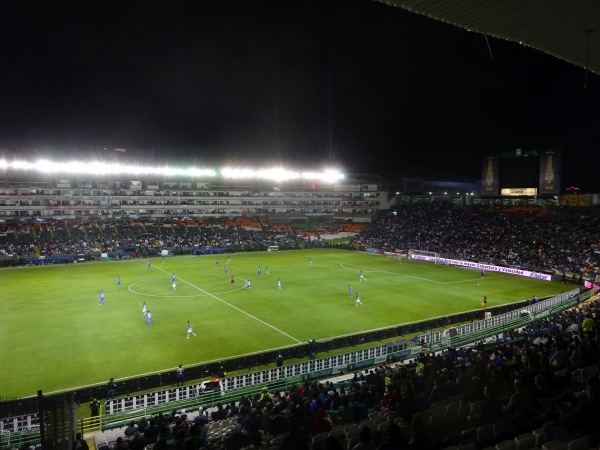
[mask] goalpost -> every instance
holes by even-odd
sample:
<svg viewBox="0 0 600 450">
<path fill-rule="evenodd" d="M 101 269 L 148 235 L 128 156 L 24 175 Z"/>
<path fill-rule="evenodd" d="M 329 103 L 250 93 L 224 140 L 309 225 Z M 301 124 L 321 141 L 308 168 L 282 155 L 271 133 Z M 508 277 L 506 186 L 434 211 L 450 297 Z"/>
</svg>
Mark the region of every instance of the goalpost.
<svg viewBox="0 0 600 450">
<path fill-rule="evenodd" d="M 268 251 L 277 251 L 279 250 L 279 246 L 277 245 L 271 245 L 269 246 L 268 247 Z"/>
<path fill-rule="evenodd" d="M 441 257 L 440 253 L 427 251 L 417 250 L 409 250 L 409 259 L 413 259 L 413 255 L 415 256 L 419 256 L 422 258 L 414 258 L 436 263 L 434 264 L 447 264 Z"/>
</svg>

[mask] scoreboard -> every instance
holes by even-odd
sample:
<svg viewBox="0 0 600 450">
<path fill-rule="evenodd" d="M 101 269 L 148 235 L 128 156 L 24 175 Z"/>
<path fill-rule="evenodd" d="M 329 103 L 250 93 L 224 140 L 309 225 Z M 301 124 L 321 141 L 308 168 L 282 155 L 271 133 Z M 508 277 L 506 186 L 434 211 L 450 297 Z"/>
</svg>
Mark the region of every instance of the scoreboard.
<svg viewBox="0 0 600 450">
<path fill-rule="evenodd" d="M 561 153 L 560 149 L 547 149 L 543 150 L 533 149 L 523 150 L 518 148 L 517 150 L 483 157 L 482 166 L 482 184 L 481 195 L 485 196 L 512 195 L 524 195 L 553 196 L 560 194 L 560 173 Z"/>
</svg>

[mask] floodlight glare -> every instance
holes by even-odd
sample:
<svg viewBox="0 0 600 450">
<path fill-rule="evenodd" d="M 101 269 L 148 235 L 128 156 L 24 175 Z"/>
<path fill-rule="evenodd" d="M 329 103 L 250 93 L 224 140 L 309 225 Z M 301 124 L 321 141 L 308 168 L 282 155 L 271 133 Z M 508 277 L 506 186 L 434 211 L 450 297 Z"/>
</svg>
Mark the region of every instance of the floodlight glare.
<svg viewBox="0 0 600 450">
<path fill-rule="evenodd" d="M 4 160 L 0 160 L 0 169 L 29 170 L 38 171 L 42 173 L 57 173 L 99 176 L 132 175 L 181 176 L 200 178 L 205 177 L 215 177 L 219 175 L 224 178 L 241 179 L 260 179 L 279 182 L 301 179 L 332 183 L 344 178 L 343 174 L 335 170 L 329 169 L 319 172 L 300 172 L 279 167 L 258 169 L 225 167 L 218 171 L 213 169 L 199 168 L 194 167 L 186 168 L 163 166 L 124 165 L 115 163 L 107 163 L 99 161 L 80 161 L 58 162 L 41 159 L 33 163 L 26 161 L 18 161 L 8 162 Z"/>
</svg>

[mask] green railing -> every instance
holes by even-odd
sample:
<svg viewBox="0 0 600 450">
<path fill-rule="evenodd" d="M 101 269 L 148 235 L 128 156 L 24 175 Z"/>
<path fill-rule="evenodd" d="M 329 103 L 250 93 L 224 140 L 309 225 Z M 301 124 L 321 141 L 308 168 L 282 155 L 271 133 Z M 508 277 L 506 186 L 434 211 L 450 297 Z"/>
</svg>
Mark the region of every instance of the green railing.
<svg viewBox="0 0 600 450">
<path fill-rule="evenodd" d="M 170 402 L 139 409 L 125 411 L 108 415 L 104 414 L 100 416 L 100 424 L 90 424 L 83 429 L 87 433 L 99 430 L 105 430 L 127 426 L 131 420 L 138 419 L 143 416 L 153 416 L 162 412 L 170 414 L 173 410 L 181 411 L 185 410 L 188 412 L 197 411 L 200 406 L 206 409 L 213 407 L 220 403 L 223 404 L 239 401 L 242 397 L 252 397 L 261 393 L 263 387 L 267 387 L 270 392 L 281 392 L 287 390 L 291 385 L 302 383 L 303 377 L 290 377 L 259 385 L 254 385 L 237 389 L 233 389 L 223 392 L 219 390 L 202 393 L 195 397 L 183 400 Z"/>
<path fill-rule="evenodd" d="M 433 343 L 430 347 L 430 351 L 437 352 L 444 350 L 449 346 L 456 348 L 462 347 L 474 344 L 498 335 L 500 335 L 507 331 L 522 328 L 533 324 L 535 329 L 537 320 L 549 318 L 558 315 L 567 310 L 588 299 L 591 295 L 591 291 L 587 291 L 575 297 L 540 312 L 526 315 L 519 318 L 467 334 L 457 335 L 443 342 L 439 342 Z"/>
</svg>

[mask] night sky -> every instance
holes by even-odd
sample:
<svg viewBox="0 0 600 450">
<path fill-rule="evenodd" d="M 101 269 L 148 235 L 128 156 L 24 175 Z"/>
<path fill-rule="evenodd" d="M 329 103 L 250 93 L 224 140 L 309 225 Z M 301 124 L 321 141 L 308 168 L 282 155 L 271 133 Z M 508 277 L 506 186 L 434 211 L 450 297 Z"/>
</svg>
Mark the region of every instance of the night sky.
<svg viewBox="0 0 600 450">
<path fill-rule="evenodd" d="M 158 163 L 210 165 L 282 164 L 294 168 L 336 165 L 346 171 L 379 173 L 389 182 L 409 175 L 451 179 L 479 179 L 482 155 L 522 149 L 563 148 L 563 185 L 597 186 L 597 175 L 588 168 L 598 162 L 596 146 L 600 141 L 600 101 L 598 75 L 588 74 L 588 88 L 584 89 L 584 70 L 523 46 L 489 38 L 490 50 L 483 35 L 468 32 L 370 0 L 290 0 L 59 2 L 18 0 L 0 3 L 0 157 L 117 158 Z M 116 154 L 115 147 L 128 149 L 126 154 Z"/>
</svg>

